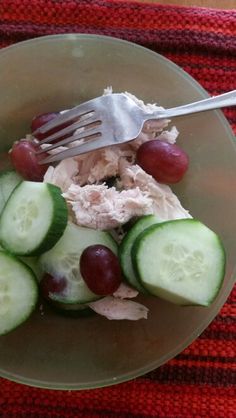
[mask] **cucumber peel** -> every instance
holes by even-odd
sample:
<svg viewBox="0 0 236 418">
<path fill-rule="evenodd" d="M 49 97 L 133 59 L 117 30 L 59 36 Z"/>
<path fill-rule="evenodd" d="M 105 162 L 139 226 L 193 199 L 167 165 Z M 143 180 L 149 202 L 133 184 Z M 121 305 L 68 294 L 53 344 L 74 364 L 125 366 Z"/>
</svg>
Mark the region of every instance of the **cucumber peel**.
<svg viewBox="0 0 236 418">
<path fill-rule="evenodd" d="M 101 296 L 95 295 L 87 286 L 80 273 L 80 257 L 85 248 L 91 245 L 99 244 L 104 245 L 111 249 L 116 255 L 117 251 L 117 244 L 108 232 L 93 229 L 76 225 L 68 221 L 68 224 L 62 237 L 52 249 L 45 253 L 40 258 L 40 264 L 43 271 L 58 279 L 64 278 L 66 280 L 67 284 L 65 291 L 61 294 L 56 293 L 49 296 L 55 302 L 66 304 L 68 309 L 69 304 L 85 304 L 101 298 Z"/>
<path fill-rule="evenodd" d="M 51 184 L 25 181 L 22 181 L 14 190 L 7 202 L 1 215 L 0 222 L 0 241 L 2 246 L 7 250 L 15 255 L 30 256 L 34 256 L 39 255 L 53 247 L 62 235 L 67 224 L 68 212 L 66 202 L 62 196 L 59 188 Z"/>
<path fill-rule="evenodd" d="M 0 272 L 0 335 L 3 335 L 11 331 L 20 325 L 30 316 L 36 305 L 38 298 L 38 288 L 36 279 L 34 273 L 29 267 L 12 255 L 2 250 L 0 252 L 0 263 L 1 267 Z"/>
<path fill-rule="evenodd" d="M 194 219 L 181 219 L 161 223 L 149 227 L 136 238 L 131 252 L 133 261 L 141 283 L 151 294 L 180 305 L 196 305 L 209 306 L 215 299 L 221 287 L 224 278 L 226 259 L 224 247 L 218 235 L 198 220 Z"/>
<path fill-rule="evenodd" d="M 134 242 L 138 235 L 142 232 L 148 227 L 161 221 L 157 216 L 153 215 L 147 215 L 143 216 L 137 220 L 124 237 L 119 247 L 119 257 L 120 263 L 124 277 L 128 283 L 130 285 L 143 294 L 148 294 L 147 289 L 144 288 L 141 283 L 137 278 L 137 274 L 133 266 L 131 255 L 131 250 Z"/>
</svg>

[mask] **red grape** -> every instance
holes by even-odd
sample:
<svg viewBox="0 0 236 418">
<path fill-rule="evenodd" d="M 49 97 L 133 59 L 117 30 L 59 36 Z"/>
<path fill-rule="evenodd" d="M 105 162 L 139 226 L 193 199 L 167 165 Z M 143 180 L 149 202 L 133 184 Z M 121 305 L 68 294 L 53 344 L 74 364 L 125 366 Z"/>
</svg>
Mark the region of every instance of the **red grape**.
<svg viewBox="0 0 236 418">
<path fill-rule="evenodd" d="M 65 278 L 56 278 L 51 275 L 47 273 L 43 276 L 43 277 L 40 282 L 40 287 L 42 294 L 46 300 L 54 300 L 53 296 L 55 296 L 55 300 L 56 299 L 56 295 L 61 295 L 66 288 L 67 284 L 67 282 Z"/>
<path fill-rule="evenodd" d="M 53 112 L 49 113 L 45 113 L 34 117 L 31 123 L 31 132 L 33 132 L 38 129 L 45 124 L 59 115 L 59 112 Z M 40 133 L 34 136 L 39 140 L 41 140 L 45 138 L 49 135 L 49 133 L 46 134 Z M 50 134 L 56 133 L 55 132 L 59 129 L 52 129 L 50 132 Z"/>
<path fill-rule="evenodd" d="M 179 146 L 160 140 L 152 140 L 144 143 L 140 146 L 137 152 L 137 162 L 143 170 L 154 177 L 158 181 L 162 183 L 176 183 L 180 181 L 183 177 L 188 168 L 188 164 L 189 160 L 187 155 Z"/>
<path fill-rule="evenodd" d="M 36 181 L 42 181 L 45 173 L 49 165 L 45 164 L 41 165 L 37 162 L 41 159 L 46 157 L 47 155 L 46 153 L 40 154 L 38 157 L 35 153 L 36 150 L 38 150 L 38 145 L 30 141 L 24 139 L 15 143 L 14 142 L 12 149 L 10 153 L 11 162 L 15 169 L 25 180 Z"/>
<path fill-rule="evenodd" d="M 114 293 L 120 285 L 122 279 L 121 270 L 117 256 L 108 248 L 102 245 L 93 245 L 86 248 L 83 252 L 80 259 L 80 268 L 81 274 L 87 285 L 91 291 L 98 295 L 108 295 Z"/>
<path fill-rule="evenodd" d="M 31 132 L 33 132 L 37 129 L 38 129 L 42 126 L 48 122 L 52 120 L 60 114 L 59 112 L 56 112 L 52 113 L 47 113 L 41 114 L 33 118 L 31 125 Z M 73 121 L 74 120 L 70 120 L 69 122 L 64 123 L 57 127 L 50 130 L 46 133 L 37 133 L 35 136 L 39 141 L 44 139 L 50 135 L 51 135 L 61 130 L 70 125 Z M 62 136 L 56 140 L 53 141 L 55 142 L 64 139 L 70 136 L 70 134 L 65 134 L 67 135 Z"/>
</svg>

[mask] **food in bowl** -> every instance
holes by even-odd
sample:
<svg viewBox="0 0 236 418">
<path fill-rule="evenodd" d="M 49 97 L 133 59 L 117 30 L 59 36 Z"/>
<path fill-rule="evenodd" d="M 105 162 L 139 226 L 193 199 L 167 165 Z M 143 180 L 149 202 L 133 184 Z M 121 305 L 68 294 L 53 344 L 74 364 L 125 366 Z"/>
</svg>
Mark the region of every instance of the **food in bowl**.
<svg viewBox="0 0 236 418">
<path fill-rule="evenodd" d="M 52 306 L 65 312 L 85 312 L 88 308 L 110 319 L 123 319 L 136 320 L 148 317 L 148 309 L 140 303 L 132 300 L 140 293 L 160 297 L 175 304 L 208 306 L 216 297 L 223 281 L 225 268 L 225 253 L 223 245 L 217 234 L 191 215 L 181 204 L 169 185 L 181 181 L 187 170 L 189 162 L 187 154 L 175 143 L 178 133 L 175 127 L 168 130 L 169 120 L 147 121 L 140 136 L 132 142 L 107 148 L 64 160 L 55 166 L 39 165 L 36 150 L 41 147 L 47 152 L 48 144 L 40 144 L 40 140 L 45 139 L 42 135 L 36 138 L 31 134 L 13 144 L 10 155 L 14 171 L 3 173 L 0 179 L 0 189 L 2 193 L 2 211 L 0 221 L 0 241 L 3 248 L 0 254 L 4 263 L 4 270 L 0 275 L 3 299 L 5 308 L 0 312 L 1 334 L 11 331 L 28 317 L 37 303 L 38 287 L 42 295 Z M 56 116 L 57 112 L 36 116 L 32 122 L 32 131 Z M 147 105 L 129 94 L 138 104 L 151 112 L 155 105 Z M 38 285 L 34 277 L 39 265 Z"/>
</svg>

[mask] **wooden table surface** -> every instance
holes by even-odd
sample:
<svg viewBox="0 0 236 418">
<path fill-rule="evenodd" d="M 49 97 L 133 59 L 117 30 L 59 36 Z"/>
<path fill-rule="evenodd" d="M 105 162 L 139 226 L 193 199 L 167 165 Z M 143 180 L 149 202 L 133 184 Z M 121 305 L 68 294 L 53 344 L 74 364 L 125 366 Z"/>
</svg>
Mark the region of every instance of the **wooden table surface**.
<svg viewBox="0 0 236 418">
<path fill-rule="evenodd" d="M 223 9 L 235 9 L 236 11 L 236 0 L 137 0 L 141 2 L 148 1 L 153 3 L 156 2 L 156 3 L 170 5 L 170 4 L 177 5 L 193 6 L 204 7 L 214 8 Z"/>
</svg>

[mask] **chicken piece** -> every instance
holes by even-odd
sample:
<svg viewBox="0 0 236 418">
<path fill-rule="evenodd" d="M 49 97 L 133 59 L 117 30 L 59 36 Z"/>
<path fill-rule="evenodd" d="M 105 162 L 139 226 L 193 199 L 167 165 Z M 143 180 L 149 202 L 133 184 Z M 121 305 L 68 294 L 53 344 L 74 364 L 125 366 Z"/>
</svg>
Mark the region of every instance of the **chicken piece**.
<svg viewBox="0 0 236 418">
<path fill-rule="evenodd" d="M 81 155 L 68 159 L 68 160 L 74 168 L 73 160 L 77 162 L 77 172 L 71 178 L 73 183 L 82 186 L 86 184 L 96 184 L 107 178 L 117 176 L 119 173 L 119 165 L 121 159 L 126 159 L 130 164 L 134 164 L 137 150 L 142 143 L 154 139 L 163 139 L 171 143 L 175 142 L 176 137 L 178 133 L 175 127 L 168 131 L 162 131 L 169 125 L 169 120 L 164 119 L 162 120 L 150 120 L 144 123 L 143 129 L 138 138 L 131 142 L 110 147 Z M 134 100 L 136 104 L 152 116 L 153 110 L 164 109 L 154 104 L 146 104 L 141 100 L 137 99 L 134 95 L 126 92 L 125 94 Z M 55 154 L 71 147 L 76 146 L 84 141 L 82 140 L 73 142 L 67 146 L 63 146 L 47 152 L 50 154 Z M 57 180 L 59 182 L 58 186 L 61 187 L 61 179 L 58 180 L 57 171 L 55 174 L 51 167 L 47 174 L 47 178 L 53 178 L 53 184 L 57 184 Z M 111 94 L 113 90 L 109 87 L 104 90 L 104 94 Z M 41 147 L 45 150 L 51 145 L 49 144 L 42 144 Z M 61 167 L 59 163 L 58 168 L 62 167 L 63 170 L 67 169 L 69 164 Z M 63 185 L 63 191 L 66 191 L 64 183 Z M 80 128 L 79 131 L 80 131 L 85 128 Z M 65 171 L 63 176 L 66 176 Z"/>
<path fill-rule="evenodd" d="M 152 200 L 137 188 L 133 188 L 132 190 L 123 190 L 120 192 L 113 187 L 109 189 L 105 184 L 99 185 L 87 185 L 82 187 L 72 184 L 69 188 L 67 192 L 63 194 L 64 197 L 71 206 L 78 224 L 84 226 L 96 229 L 107 230 L 115 228 L 129 221 L 134 216 L 140 216 L 152 213 Z"/>
<path fill-rule="evenodd" d="M 174 126 L 169 130 L 163 130 L 156 138 L 156 139 L 165 141 L 171 144 L 177 143 L 176 142 L 176 140 L 179 134 L 179 132 L 175 126 Z"/>
<path fill-rule="evenodd" d="M 122 299 L 116 298 L 112 296 L 108 296 L 97 301 L 89 303 L 88 306 L 97 313 L 105 317 L 110 320 L 132 320 L 147 319 L 148 312 L 148 308 L 141 304 L 133 301 Z"/>
<path fill-rule="evenodd" d="M 188 211 L 183 208 L 179 200 L 168 185 L 158 183 L 153 177 L 145 172 L 140 166 L 136 165 L 128 166 L 124 164 L 120 168 L 121 184 L 124 189 L 128 189 L 137 188 L 149 198 L 152 202 L 152 213 L 156 214 L 162 221 L 167 220 L 187 218 L 192 218 Z"/>
<path fill-rule="evenodd" d="M 158 111 L 164 110 L 164 108 L 160 106 L 159 106 L 155 103 L 149 103 L 145 104 L 143 100 L 139 99 L 134 95 L 128 92 L 123 93 L 128 97 L 132 99 L 139 107 L 147 113 L 150 113 L 151 117 L 152 115 L 154 113 L 152 112 L 160 110 Z M 164 124 L 168 123 L 168 121 L 167 119 L 163 119 L 161 120 L 153 120 L 154 123 L 158 123 L 161 127 L 162 126 L 164 122 Z"/>
<path fill-rule="evenodd" d="M 55 169 L 51 165 L 45 175 L 46 180 L 61 187 L 62 183 L 61 175 L 65 178 L 71 179 L 71 182 L 63 181 L 63 191 L 66 191 L 66 185 L 75 184 L 82 186 L 86 184 L 96 184 L 105 179 L 111 177 L 115 177 L 119 175 L 119 166 L 122 161 L 126 161 L 130 165 L 134 164 L 137 150 L 142 143 L 156 138 L 149 133 L 142 132 L 136 140 L 126 144 L 114 146 L 66 159 L 66 163 L 60 162 Z M 163 131 L 157 139 L 165 140 L 173 144 L 178 133 L 178 131 L 174 128 L 170 131 Z M 67 147 L 59 147 L 59 149 L 50 151 L 48 152 L 51 154 L 67 149 Z M 46 149 L 50 144 L 43 144 L 41 148 Z"/>
<path fill-rule="evenodd" d="M 135 298 L 138 294 L 139 292 L 133 288 L 124 283 L 121 283 L 119 287 L 113 294 L 113 296 L 117 298 L 124 299 Z"/>
<path fill-rule="evenodd" d="M 110 177 L 114 177 L 118 175 L 118 171 L 119 163 L 120 159 L 125 159 L 133 163 L 135 160 L 136 153 L 128 143 L 123 145 L 110 147 L 100 150 L 75 157 L 74 156 L 74 160 L 78 162 L 78 175 L 75 179 L 78 185 L 92 184 L 96 184 L 102 180 Z"/>
<path fill-rule="evenodd" d="M 115 147 L 108 147 L 105 149 L 92 152 L 66 159 L 61 161 L 56 167 L 50 166 L 44 176 L 44 182 L 48 182 L 56 185 L 61 188 L 63 192 L 67 191 L 71 184 L 77 184 L 81 186 L 88 184 L 95 184 L 104 179 L 117 176 L 119 172 L 119 165 L 120 159 L 124 159 L 130 163 L 135 161 L 135 153 L 130 146 L 123 150 L 119 147 Z M 49 144 L 43 144 L 41 147 L 46 149 Z M 62 152 L 67 147 L 60 147 Z M 55 150 L 48 152 L 53 154 Z M 48 145 L 44 148 L 43 145 Z"/>
<path fill-rule="evenodd" d="M 72 159 L 74 158 L 70 158 L 63 160 L 54 168 L 53 166 L 49 166 L 44 176 L 44 182 L 50 183 L 55 185 L 59 187 L 62 191 L 63 192 L 67 190 L 74 181 L 74 178 L 78 172 L 78 167 L 77 163 Z"/>
<path fill-rule="evenodd" d="M 61 152 L 68 150 L 69 147 L 65 146 L 59 146 L 56 148 L 48 151 L 46 150 L 53 144 L 49 143 L 43 143 L 45 144 L 41 144 L 40 146 L 42 150 L 47 151 L 47 153 L 50 155 L 55 155 Z"/>
</svg>

